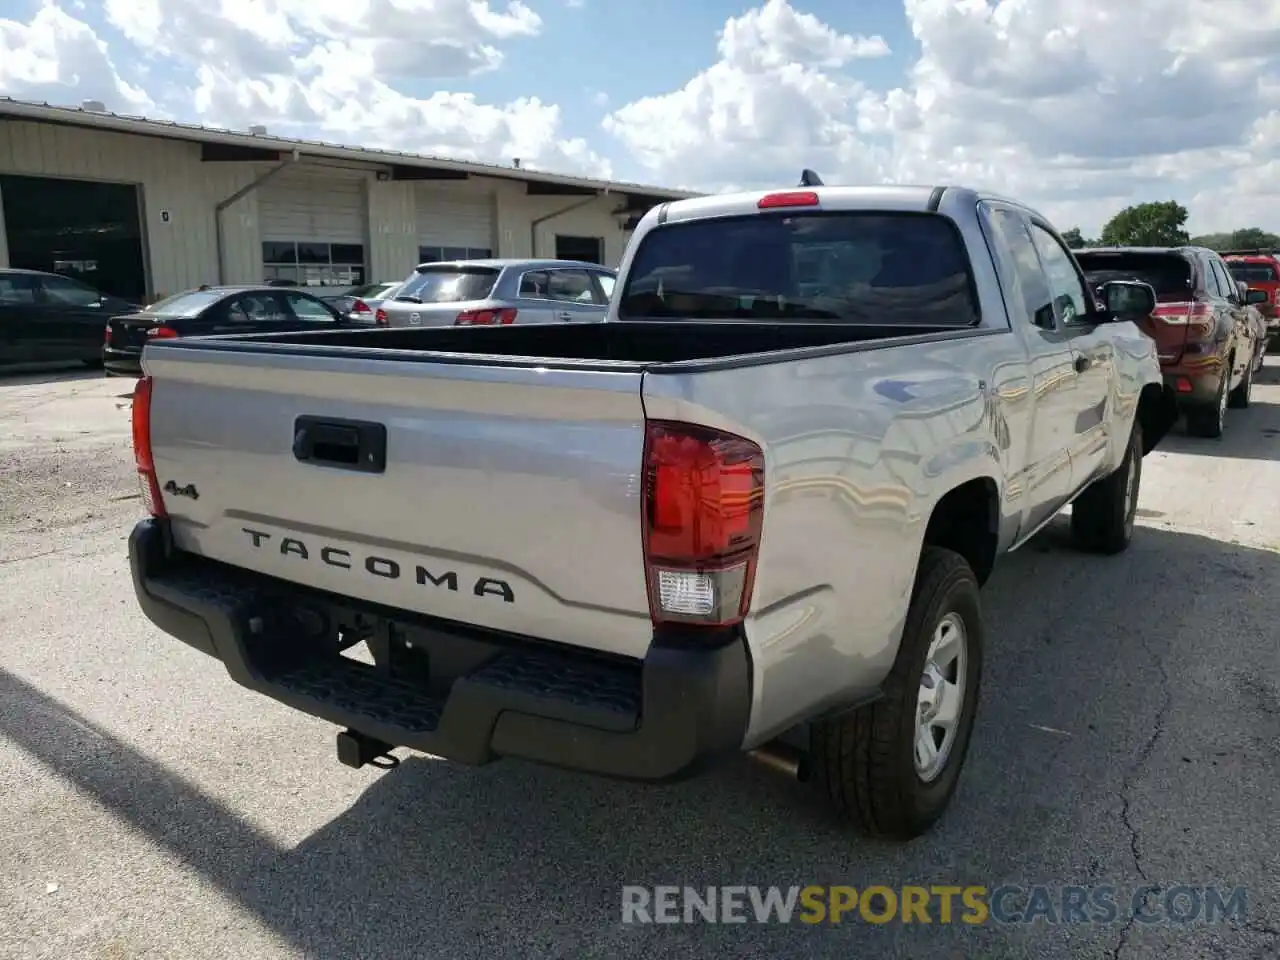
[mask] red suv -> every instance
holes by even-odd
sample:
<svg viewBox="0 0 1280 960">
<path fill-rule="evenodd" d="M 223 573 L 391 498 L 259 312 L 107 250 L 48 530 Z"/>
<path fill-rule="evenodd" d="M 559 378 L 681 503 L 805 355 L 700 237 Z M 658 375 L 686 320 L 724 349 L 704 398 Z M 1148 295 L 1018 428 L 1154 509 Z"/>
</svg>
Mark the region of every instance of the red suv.
<svg viewBox="0 0 1280 960">
<path fill-rule="evenodd" d="M 1269 336 L 1276 337 L 1280 332 L 1280 261 L 1275 254 L 1262 251 L 1230 251 L 1222 254 L 1231 273 L 1236 280 L 1245 283 L 1249 289 L 1264 291 L 1267 295 L 1267 301 L 1256 304 L 1265 319 Z"/>
<path fill-rule="evenodd" d="M 1149 284 L 1157 295 L 1157 311 L 1140 326 L 1155 340 L 1165 382 L 1177 392 L 1190 434 L 1213 437 L 1222 435 L 1227 407 L 1247 408 L 1261 346 L 1249 305 L 1220 254 L 1205 248 L 1188 246 L 1175 248 L 1098 248 L 1074 252 L 1087 278 L 1095 288 L 1111 280 L 1134 280 Z"/>
</svg>

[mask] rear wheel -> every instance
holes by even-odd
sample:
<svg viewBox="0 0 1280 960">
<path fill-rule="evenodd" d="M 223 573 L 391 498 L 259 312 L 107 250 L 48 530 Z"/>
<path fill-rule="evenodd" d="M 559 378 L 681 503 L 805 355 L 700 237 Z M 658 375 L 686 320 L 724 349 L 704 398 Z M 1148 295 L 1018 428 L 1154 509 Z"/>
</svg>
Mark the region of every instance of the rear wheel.
<svg viewBox="0 0 1280 960">
<path fill-rule="evenodd" d="M 855 712 L 812 724 L 814 773 L 836 808 L 866 834 L 906 841 L 925 833 L 944 812 L 954 792 L 968 750 L 978 699 L 983 657 L 983 632 L 977 579 L 963 558 L 948 550 L 927 546 L 923 552 L 896 662 L 884 684 L 882 699 Z"/>
<path fill-rule="evenodd" d="M 1129 546 L 1134 532 L 1143 461 L 1141 425 L 1135 422 L 1122 465 L 1110 474 L 1095 481 L 1081 493 L 1072 505 L 1071 522 L 1072 533 L 1078 545 L 1087 550 L 1104 554 L 1118 554 Z"/>
<path fill-rule="evenodd" d="M 1225 418 L 1228 405 L 1229 375 L 1230 365 L 1233 361 L 1229 361 L 1227 369 L 1224 373 L 1213 404 L 1209 407 L 1187 410 L 1187 428 L 1189 433 L 1200 437 L 1217 438 L 1222 436 L 1225 426 Z"/>
</svg>

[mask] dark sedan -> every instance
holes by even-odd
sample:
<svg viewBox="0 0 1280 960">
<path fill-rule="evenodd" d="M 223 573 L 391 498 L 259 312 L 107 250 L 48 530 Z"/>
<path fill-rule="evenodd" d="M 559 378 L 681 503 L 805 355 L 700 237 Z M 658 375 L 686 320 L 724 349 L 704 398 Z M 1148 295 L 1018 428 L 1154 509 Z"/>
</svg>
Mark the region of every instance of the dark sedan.
<svg viewBox="0 0 1280 960">
<path fill-rule="evenodd" d="M 81 362 L 95 367 L 101 362 L 101 348 L 104 324 L 111 315 L 136 310 L 138 305 L 127 300 L 108 295 L 70 277 L 36 271 L 0 268 L 0 365 L 45 362 Z"/>
<path fill-rule="evenodd" d="M 310 329 L 316 326 L 357 326 L 319 298 L 303 291 L 273 286 L 255 286 L 217 286 L 188 291 L 158 302 L 141 310 L 112 318 L 106 326 L 104 342 L 100 339 L 102 360 L 108 375 L 140 375 L 142 347 L 151 339 L 233 333 L 270 332 Z"/>
</svg>

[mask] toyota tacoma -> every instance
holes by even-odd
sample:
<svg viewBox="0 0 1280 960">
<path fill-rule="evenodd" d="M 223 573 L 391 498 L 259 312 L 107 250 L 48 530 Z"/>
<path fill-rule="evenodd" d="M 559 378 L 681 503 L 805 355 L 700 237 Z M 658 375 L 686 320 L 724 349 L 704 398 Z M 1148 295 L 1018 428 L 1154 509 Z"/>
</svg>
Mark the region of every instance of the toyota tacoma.
<svg viewBox="0 0 1280 960">
<path fill-rule="evenodd" d="M 1123 551 L 1133 537 L 1142 463 L 1177 413 L 1150 340 L 1135 324 L 1156 306 L 1150 286 L 1120 281 L 1092 290 L 1055 228 L 1026 205 L 958 187 L 827 187 L 806 170 L 801 187 L 667 202 L 645 216 L 629 242 L 604 324 L 321 331 L 154 340 L 146 345 L 132 410 L 136 467 L 148 510 L 128 542 L 140 608 L 162 630 L 222 662 L 234 682 L 336 726 L 340 761 L 393 767 L 399 747 L 474 765 L 507 756 L 637 781 L 672 781 L 742 751 L 820 784 L 840 812 L 870 834 L 906 840 L 928 830 L 948 804 L 964 761 L 978 702 L 985 639 L 979 592 L 995 564 L 1071 503 L 1071 526 L 1082 547 L 1105 555 Z"/>
</svg>

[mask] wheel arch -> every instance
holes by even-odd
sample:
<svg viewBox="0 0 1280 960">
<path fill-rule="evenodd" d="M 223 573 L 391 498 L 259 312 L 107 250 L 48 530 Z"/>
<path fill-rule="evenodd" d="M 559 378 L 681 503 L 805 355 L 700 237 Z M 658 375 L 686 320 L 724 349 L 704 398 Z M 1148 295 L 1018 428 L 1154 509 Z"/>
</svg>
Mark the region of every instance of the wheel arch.
<svg viewBox="0 0 1280 960">
<path fill-rule="evenodd" d="M 999 485 L 992 476 L 982 475 L 957 484 L 939 499 L 931 512 L 924 536 L 923 547 L 935 546 L 954 551 L 966 560 L 980 585 L 985 583 L 993 570 L 999 543 Z"/>
</svg>

